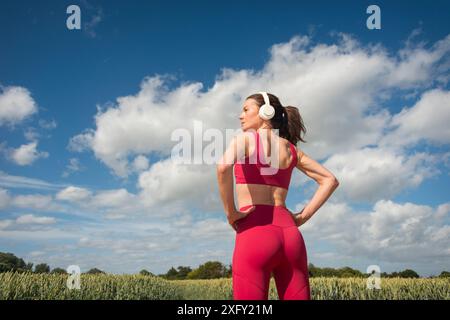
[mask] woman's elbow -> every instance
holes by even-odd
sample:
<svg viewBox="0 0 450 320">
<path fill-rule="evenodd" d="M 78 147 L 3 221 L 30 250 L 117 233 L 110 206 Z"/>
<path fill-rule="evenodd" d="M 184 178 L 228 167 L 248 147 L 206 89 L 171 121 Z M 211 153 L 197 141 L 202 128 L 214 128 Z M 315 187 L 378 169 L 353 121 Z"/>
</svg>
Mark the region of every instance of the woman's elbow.
<svg viewBox="0 0 450 320">
<path fill-rule="evenodd" d="M 334 188 L 337 188 L 339 184 L 339 182 L 337 178 L 333 175 L 329 176 L 326 176 L 316 182 L 320 185 L 332 186 L 330 187 Z"/>
<path fill-rule="evenodd" d="M 227 173 L 231 168 L 232 170 L 232 165 L 222 163 L 218 163 L 216 167 L 218 176 L 219 174 L 223 174 Z"/>
<path fill-rule="evenodd" d="M 335 188 L 337 188 L 339 186 L 339 182 L 337 178 L 334 176 L 333 176 L 329 178 L 329 183 Z"/>
</svg>

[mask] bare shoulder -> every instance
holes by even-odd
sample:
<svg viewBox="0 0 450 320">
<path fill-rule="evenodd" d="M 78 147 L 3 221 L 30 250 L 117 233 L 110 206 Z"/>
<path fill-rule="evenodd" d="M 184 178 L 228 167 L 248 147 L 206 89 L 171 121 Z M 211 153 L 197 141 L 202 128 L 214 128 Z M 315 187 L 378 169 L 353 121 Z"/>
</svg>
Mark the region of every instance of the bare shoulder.
<svg viewBox="0 0 450 320">
<path fill-rule="evenodd" d="M 305 154 L 304 153 L 300 148 L 296 147 L 297 156 L 298 162 L 299 163 L 301 162 L 302 158 Z"/>
<path fill-rule="evenodd" d="M 297 149 L 296 147 L 298 161 L 297 162 L 297 168 L 303 171 L 304 172 L 309 169 L 316 168 L 321 165 L 320 164 L 306 154 L 302 149 L 297 147 Z"/>
</svg>

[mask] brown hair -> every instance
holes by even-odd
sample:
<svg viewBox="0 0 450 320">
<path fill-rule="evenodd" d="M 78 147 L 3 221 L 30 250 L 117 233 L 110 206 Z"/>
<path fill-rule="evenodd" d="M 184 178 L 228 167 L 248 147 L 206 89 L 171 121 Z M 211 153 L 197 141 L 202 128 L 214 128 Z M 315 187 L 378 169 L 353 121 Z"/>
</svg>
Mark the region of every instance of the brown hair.
<svg viewBox="0 0 450 320">
<path fill-rule="evenodd" d="M 303 123 L 302 118 L 297 107 L 289 106 L 284 107 L 276 96 L 272 94 L 268 93 L 269 101 L 271 105 L 275 108 L 275 116 L 269 121 L 274 129 L 279 129 L 279 135 L 284 138 L 291 142 L 292 144 L 296 145 L 298 141 L 307 142 L 301 137 L 302 131 L 304 136 L 306 129 Z M 255 99 L 259 107 L 260 107 L 265 103 L 262 95 L 258 93 L 249 96 L 245 99 Z"/>
</svg>

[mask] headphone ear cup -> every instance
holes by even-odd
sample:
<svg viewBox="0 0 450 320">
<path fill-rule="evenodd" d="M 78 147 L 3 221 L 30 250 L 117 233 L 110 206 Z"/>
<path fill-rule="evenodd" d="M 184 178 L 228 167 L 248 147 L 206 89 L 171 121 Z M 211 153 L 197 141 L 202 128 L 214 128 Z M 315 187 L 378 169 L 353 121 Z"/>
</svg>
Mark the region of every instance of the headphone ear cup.
<svg viewBox="0 0 450 320">
<path fill-rule="evenodd" d="M 267 120 L 265 119 L 264 110 L 264 106 L 266 105 L 264 105 L 260 107 L 259 110 L 259 114 L 260 118 L 264 119 L 262 120 Z"/>
<path fill-rule="evenodd" d="M 270 105 L 265 104 L 261 106 L 259 110 L 259 115 L 262 119 L 266 120 L 270 120 L 275 114 L 275 109 Z"/>
</svg>

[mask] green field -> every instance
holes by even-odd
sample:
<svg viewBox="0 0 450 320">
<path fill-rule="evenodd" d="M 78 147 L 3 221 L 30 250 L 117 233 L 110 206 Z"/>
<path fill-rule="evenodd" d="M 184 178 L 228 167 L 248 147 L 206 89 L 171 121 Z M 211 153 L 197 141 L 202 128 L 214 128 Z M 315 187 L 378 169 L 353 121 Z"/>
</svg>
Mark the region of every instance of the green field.
<svg viewBox="0 0 450 320">
<path fill-rule="evenodd" d="M 192 299 L 203 299 L 232 300 L 232 280 L 228 278 L 207 280 L 181 280 L 171 281 L 156 277 L 140 275 L 114 275 L 100 274 L 96 275 L 84 274 L 80 276 L 80 289 L 68 289 L 66 283 L 69 275 L 53 274 L 43 274 L 6 272 L 0 274 L 0 299 L 137 299 L 175 300 Z M 370 290 L 366 288 L 366 278 L 322 278 L 310 278 L 312 298 L 320 300 L 327 299 L 439 299 L 450 300 L 450 278 L 415 279 L 393 278 L 381 279 L 381 290 Z M 269 300 L 278 300 L 274 279 L 272 277 L 270 287 Z"/>
</svg>

